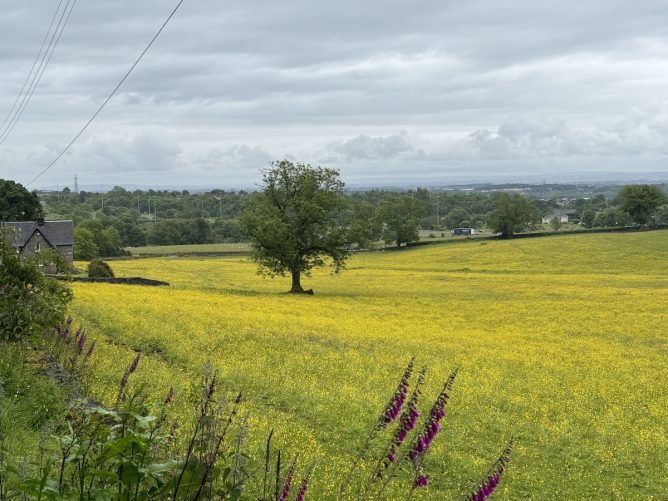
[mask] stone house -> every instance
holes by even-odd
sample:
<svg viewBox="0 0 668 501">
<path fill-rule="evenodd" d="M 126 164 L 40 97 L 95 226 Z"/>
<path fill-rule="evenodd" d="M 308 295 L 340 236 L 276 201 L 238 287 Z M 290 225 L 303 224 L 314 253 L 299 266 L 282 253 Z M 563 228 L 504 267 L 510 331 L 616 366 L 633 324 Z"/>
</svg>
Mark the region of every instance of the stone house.
<svg viewBox="0 0 668 501">
<path fill-rule="evenodd" d="M 0 222 L 0 226 L 4 231 L 9 242 L 16 248 L 18 253 L 23 256 L 33 256 L 47 249 L 56 250 L 71 266 L 73 262 L 73 221 L 49 221 L 39 220 L 37 221 L 7 222 Z M 53 273 L 57 271 L 55 265 L 45 264 L 42 269 L 46 273 Z"/>
</svg>

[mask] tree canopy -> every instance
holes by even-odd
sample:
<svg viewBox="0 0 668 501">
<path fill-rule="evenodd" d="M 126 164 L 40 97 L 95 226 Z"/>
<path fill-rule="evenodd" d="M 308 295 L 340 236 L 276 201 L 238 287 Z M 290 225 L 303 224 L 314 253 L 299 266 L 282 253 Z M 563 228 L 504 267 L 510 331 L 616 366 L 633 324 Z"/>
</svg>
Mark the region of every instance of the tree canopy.
<svg viewBox="0 0 668 501">
<path fill-rule="evenodd" d="M 518 194 L 511 194 L 503 192 L 494 195 L 492 198 L 494 208 L 488 217 L 487 224 L 494 232 L 501 233 L 501 237 L 510 237 L 524 229 L 533 227 L 539 219 L 539 213 L 536 207 L 530 200 L 523 196 Z"/>
<path fill-rule="evenodd" d="M 410 195 L 390 195 L 383 200 L 378 207 L 376 214 L 377 220 L 382 223 L 382 234 L 383 240 L 387 243 L 395 243 L 398 248 L 403 244 L 413 242 L 419 240 L 420 219 L 422 215 L 423 208 L 419 200 Z"/>
<path fill-rule="evenodd" d="M 95 242 L 94 233 L 89 229 L 82 227 L 76 227 L 74 230 L 74 244 L 73 249 L 74 259 L 79 260 L 90 260 L 99 256 L 99 248 Z"/>
<path fill-rule="evenodd" d="M 241 219 L 251 245 L 251 256 L 260 266 L 260 271 L 271 276 L 291 274 L 292 282 L 291 293 L 304 292 L 301 283 L 302 274 L 308 276 L 313 268 L 324 266 L 328 257 L 335 272 L 339 272 L 350 255 L 350 247 L 342 213 L 345 206 L 343 191 L 344 185 L 337 170 L 318 167 L 283 160 L 271 163 L 263 172 L 263 190 L 252 194 Z"/>
<path fill-rule="evenodd" d="M 22 185 L 13 181 L 0 179 L 0 220 L 5 221 L 28 221 L 35 220 L 42 216 L 42 210 L 38 196 L 36 191 L 30 192 Z"/>
<path fill-rule="evenodd" d="M 638 185 L 627 185 L 622 188 L 618 195 L 621 210 L 629 215 L 638 225 L 646 225 L 656 209 L 666 202 L 666 197 L 660 186 L 645 184 Z"/>
</svg>

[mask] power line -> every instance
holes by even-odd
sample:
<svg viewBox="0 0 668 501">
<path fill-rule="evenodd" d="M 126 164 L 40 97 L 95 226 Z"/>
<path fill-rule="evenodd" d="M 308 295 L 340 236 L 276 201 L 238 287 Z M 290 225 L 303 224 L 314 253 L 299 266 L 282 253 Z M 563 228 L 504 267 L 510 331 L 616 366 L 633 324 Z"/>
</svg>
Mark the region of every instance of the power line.
<svg viewBox="0 0 668 501">
<path fill-rule="evenodd" d="M 22 87 L 13 104 L 3 122 L 0 126 L 0 130 L 4 129 L 5 125 L 10 117 L 14 111 L 16 105 L 23 94 L 23 92 L 41 55 L 54 23 L 57 16 L 60 10 L 61 5 L 63 0 L 60 0 L 57 8 L 53 15 L 51 22 L 42 42 L 40 49 L 37 54 L 30 70 L 26 77 Z"/>
<path fill-rule="evenodd" d="M 180 7 L 184 0 L 180 0 L 153 37 L 113 90 L 97 110 L 74 137 L 70 142 L 51 163 L 24 186 L 29 186 L 38 179 L 52 167 L 70 148 L 74 144 L 93 121 L 98 116 L 102 110 L 115 94 L 144 56 L 150 48 Z"/>
<path fill-rule="evenodd" d="M 68 22 L 77 0 L 68 0 L 61 14 L 55 29 L 52 35 L 46 50 L 29 86 L 28 89 L 15 113 L 6 129 L 0 135 L 0 145 L 4 142 L 11 132 L 21 117 L 41 80 L 44 73 L 59 42 L 63 32 Z"/>
</svg>

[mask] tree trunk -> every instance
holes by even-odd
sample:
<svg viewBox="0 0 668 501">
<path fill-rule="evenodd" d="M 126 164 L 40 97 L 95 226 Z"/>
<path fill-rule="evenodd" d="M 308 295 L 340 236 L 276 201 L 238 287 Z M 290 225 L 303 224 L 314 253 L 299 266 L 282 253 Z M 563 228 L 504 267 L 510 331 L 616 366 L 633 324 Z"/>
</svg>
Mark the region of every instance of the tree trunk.
<svg viewBox="0 0 668 501">
<path fill-rule="evenodd" d="M 288 292 L 293 293 L 302 293 L 305 291 L 304 290 L 301 285 L 300 280 L 301 278 L 301 274 L 300 270 L 293 270 L 292 273 L 292 286 L 290 291 Z"/>
</svg>

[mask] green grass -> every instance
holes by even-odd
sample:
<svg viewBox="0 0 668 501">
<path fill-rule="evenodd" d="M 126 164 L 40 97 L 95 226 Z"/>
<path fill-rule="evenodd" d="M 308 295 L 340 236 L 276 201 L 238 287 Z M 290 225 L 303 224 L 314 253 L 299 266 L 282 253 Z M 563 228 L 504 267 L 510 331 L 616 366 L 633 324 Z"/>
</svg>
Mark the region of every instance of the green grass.
<svg viewBox="0 0 668 501">
<path fill-rule="evenodd" d="M 49 436 L 53 426 L 61 421 L 69 401 L 68 391 L 46 376 L 42 364 L 35 359 L 37 353 L 27 347 L 16 344 L 1 343 L 0 348 L 0 432 L 4 437 L 7 458 L 14 467 L 23 467 L 29 472 L 34 471 L 38 453 L 40 436 Z"/>
<path fill-rule="evenodd" d="M 178 255 L 201 254 L 233 254 L 248 253 L 250 249 L 247 243 L 219 243 L 215 244 L 203 244 L 181 245 L 136 247 L 128 248 L 128 251 L 134 256 L 161 256 Z"/>
</svg>

